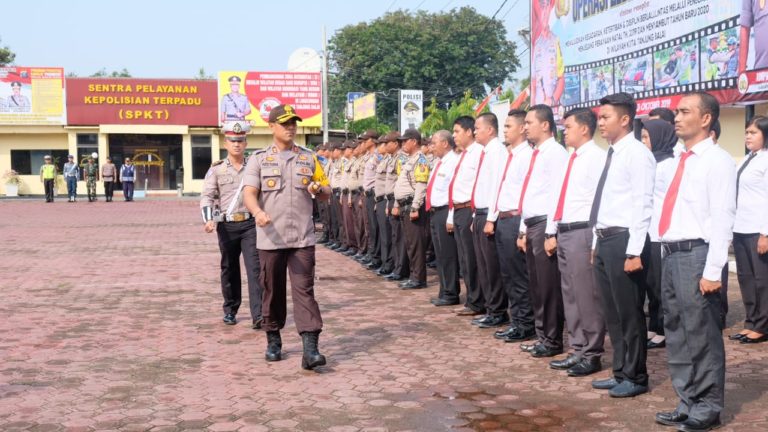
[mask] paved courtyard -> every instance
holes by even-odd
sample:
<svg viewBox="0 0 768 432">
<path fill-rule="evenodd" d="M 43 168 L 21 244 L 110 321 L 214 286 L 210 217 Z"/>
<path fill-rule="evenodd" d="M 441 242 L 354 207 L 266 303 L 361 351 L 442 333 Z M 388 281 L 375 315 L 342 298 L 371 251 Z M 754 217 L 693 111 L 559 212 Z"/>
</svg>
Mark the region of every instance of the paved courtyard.
<svg viewBox="0 0 768 432">
<path fill-rule="evenodd" d="M 38 200 L 0 200 L 0 430 L 67 431 L 113 430 L 134 431 L 447 431 L 670 431 L 652 422 L 655 411 L 672 409 L 677 401 L 669 382 L 664 349 L 648 353 L 652 392 L 630 400 L 615 400 L 589 386 L 591 378 L 570 378 L 547 367 L 548 359 L 533 359 L 513 345 L 492 340 L 490 330 L 477 329 L 448 309 L 433 307 L 427 300 L 436 293 L 436 275 L 430 271 L 430 289 L 406 292 L 362 269 L 357 263 L 319 246 L 316 290 L 326 327 L 321 336 L 321 351 L 330 359 L 327 366 L 311 373 L 300 368 L 301 344 L 291 318 L 283 334 L 285 361 L 267 364 L 263 359 L 265 335 L 251 329 L 247 305 L 242 306 L 237 326 L 222 325 L 218 276 L 219 256 L 215 234 L 204 234 L 194 199 L 68 203 L 60 198 L 51 205 Z M 768 431 L 768 345 L 744 346 L 727 341 L 727 404 L 723 418 L 726 431 Z M 732 278 L 728 335 L 744 316 L 737 285 Z M 610 350 L 602 362 L 609 368 Z"/>
</svg>

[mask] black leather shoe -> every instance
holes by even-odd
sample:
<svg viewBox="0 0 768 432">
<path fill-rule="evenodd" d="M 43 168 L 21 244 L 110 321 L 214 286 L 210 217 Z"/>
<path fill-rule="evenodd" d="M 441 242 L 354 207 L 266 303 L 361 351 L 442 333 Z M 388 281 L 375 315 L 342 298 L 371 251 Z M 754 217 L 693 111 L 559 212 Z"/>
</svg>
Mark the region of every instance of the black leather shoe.
<svg viewBox="0 0 768 432">
<path fill-rule="evenodd" d="M 235 325 L 237 322 L 235 314 L 229 313 L 223 317 L 223 322 L 228 325 Z"/>
<path fill-rule="evenodd" d="M 719 416 L 714 419 L 714 420 L 707 422 L 691 418 L 689 418 L 682 423 L 678 427 L 678 431 L 685 432 L 697 432 L 708 431 L 716 429 L 722 426 Z"/>
<path fill-rule="evenodd" d="M 768 334 L 764 334 L 764 335 L 757 338 L 751 338 L 747 336 L 744 336 L 740 341 L 741 344 L 754 344 L 761 343 L 767 341 L 768 341 Z"/>
<path fill-rule="evenodd" d="M 435 260 L 433 260 L 428 262 L 427 261 L 426 266 L 428 268 L 437 268 L 437 261 Z"/>
<path fill-rule="evenodd" d="M 616 398 L 625 398 L 632 397 L 648 392 L 648 385 L 643 385 L 637 384 L 627 380 L 625 380 L 619 384 L 609 390 L 609 396 Z"/>
<path fill-rule="evenodd" d="M 515 331 L 507 335 L 504 339 L 505 342 L 511 343 L 520 342 L 532 339 L 535 337 L 535 329 L 522 330 L 518 328 Z"/>
<path fill-rule="evenodd" d="M 365 258 L 365 254 L 358 252 L 358 253 L 351 256 L 353 259 L 359 262 Z"/>
<path fill-rule="evenodd" d="M 367 269 L 375 271 L 381 268 L 382 263 L 380 262 L 372 261 L 363 265 Z"/>
<path fill-rule="evenodd" d="M 279 331 L 267 331 L 267 349 L 265 353 L 265 358 L 267 362 L 281 361 L 281 351 L 282 345 L 281 336 Z"/>
<path fill-rule="evenodd" d="M 399 274 L 391 273 L 383 277 L 385 278 L 385 279 L 393 281 L 399 281 L 405 278 Z"/>
<path fill-rule="evenodd" d="M 375 273 L 376 275 L 384 277 L 385 277 L 393 272 L 392 271 L 391 269 L 380 268 L 375 271 Z"/>
<path fill-rule="evenodd" d="M 338 245 L 339 244 L 334 241 L 329 241 L 329 243 L 326 243 L 324 246 L 330 249 L 333 249 L 338 246 Z"/>
<path fill-rule="evenodd" d="M 476 326 L 490 319 L 492 317 L 488 315 L 486 315 L 485 314 L 481 316 L 472 320 L 471 319 L 471 324 Z"/>
<path fill-rule="evenodd" d="M 452 306 L 457 305 L 460 303 L 458 299 L 454 300 L 450 300 L 441 298 L 436 298 L 438 299 L 434 299 L 430 302 L 435 306 L 439 307 L 446 306 Z"/>
<path fill-rule="evenodd" d="M 656 422 L 663 425 L 672 426 L 678 426 L 682 424 L 689 417 L 685 414 L 681 414 L 677 410 L 670 412 L 660 412 L 656 413 L 655 418 Z"/>
<path fill-rule="evenodd" d="M 580 377 L 587 376 L 593 374 L 602 370 L 602 365 L 600 357 L 594 357 L 589 359 L 583 358 L 575 365 L 568 369 L 567 372 L 568 376 L 573 377 Z"/>
<path fill-rule="evenodd" d="M 479 323 L 478 326 L 480 328 L 493 328 L 500 327 L 509 323 L 509 319 L 507 314 L 492 316 L 489 319 L 482 323 Z"/>
<path fill-rule="evenodd" d="M 357 254 L 358 253 L 356 249 L 352 248 L 349 248 L 349 249 L 343 252 L 343 255 L 351 257 Z"/>
<path fill-rule="evenodd" d="M 653 340 L 648 340 L 647 345 L 647 349 L 653 349 L 664 348 L 666 345 L 666 340 L 664 340 L 658 343 L 651 341 Z"/>
<path fill-rule="evenodd" d="M 560 360 L 554 360 L 549 363 L 549 368 L 557 370 L 565 370 L 569 369 L 574 366 L 580 362 L 580 358 L 573 354 L 568 354 L 567 358 Z"/>
<path fill-rule="evenodd" d="M 563 348 L 548 348 L 543 344 L 539 344 L 531 351 L 531 355 L 536 358 L 553 357 L 563 353 Z"/>
<path fill-rule="evenodd" d="M 472 309 L 468 307 L 465 307 L 460 310 L 456 311 L 456 315 L 459 316 L 472 316 L 483 315 L 483 313 Z"/>
<path fill-rule="evenodd" d="M 317 244 L 325 244 L 329 242 L 328 238 L 324 236 L 325 237 L 321 237 L 317 242 Z"/>
<path fill-rule="evenodd" d="M 521 344 L 520 345 L 520 349 L 525 352 L 532 352 L 537 346 L 541 345 L 541 343 L 537 341 L 533 343 Z"/>
<path fill-rule="evenodd" d="M 619 385 L 619 381 L 612 377 L 607 379 L 597 380 L 591 382 L 592 388 L 600 390 L 609 390 L 618 385 Z"/>
<path fill-rule="evenodd" d="M 502 340 L 503 339 L 509 334 L 516 330 L 517 329 L 516 325 L 513 324 L 508 327 L 507 328 L 502 330 L 498 330 L 494 332 L 494 338 Z"/>
<path fill-rule="evenodd" d="M 335 251 L 343 254 L 344 253 L 350 250 L 349 247 L 341 245 L 338 248 L 334 249 Z"/>
<path fill-rule="evenodd" d="M 372 263 L 373 262 L 371 258 L 367 256 L 365 256 L 360 260 L 358 260 L 361 264 L 362 265 L 366 266 Z M 378 265 L 380 265 L 379 263 Z"/>
<path fill-rule="evenodd" d="M 252 325 L 252 329 L 257 330 L 262 328 L 263 319 L 260 317 L 255 320 L 254 320 Z"/>
<path fill-rule="evenodd" d="M 746 334 L 738 333 L 727 336 L 729 337 L 728 338 L 728 339 L 734 341 L 739 341 L 745 337 L 746 337 Z"/>
<path fill-rule="evenodd" d="M 400 283 L 400 288 L 404 290 L 417 289 L 426 288 L 427 285 L 426 282 L 422 282 L 411 280 L 409 280 L 404 283 Z"/>
</svg>

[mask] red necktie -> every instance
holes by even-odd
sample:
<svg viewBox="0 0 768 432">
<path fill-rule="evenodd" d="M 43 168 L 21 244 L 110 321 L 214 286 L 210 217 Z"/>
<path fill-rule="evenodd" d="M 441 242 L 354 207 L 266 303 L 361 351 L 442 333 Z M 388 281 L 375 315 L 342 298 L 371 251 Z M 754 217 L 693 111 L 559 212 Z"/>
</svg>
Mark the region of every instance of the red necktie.
<svg viewBox="0 0 768 432">
<path fill-rule="evenodd" d="M 495 210 L 498 211 L 499 209 L 498 205 L 499 199 L 504 182 L 506 178 L 507 172 L 513 157 L 513 153 L 511 152 L 510 152 L 507 159 L 500 184 L 498 189 L 496 202 L 495 206 Z"/>
<path fill-rule="evenodd" d="M 438 159 L 438 162 L 433 172 L 433 174 L 429 181 L 426 192 L 426 211 L 429 211 L 431 207 L 431 194 L 434 183 L 436 177 L 442 161 Z"/>
<path fill-rule="evenodd" d="M 537 148 L 533 153 L 532 156 L 528 171 L 524 180 L 518 206 L 518 212 L 522 214 L 522 207 L 524 198 L 530 178 L 533 170 L 537 155 L 538 155 L 539 151 Z"/>
<path fill-rule="evenodd" d="M 578 156 L 575 150 L 570 157 L 567 169 L 561 189 L 557 206 L 555 214 L 553 220 L 558 221 L 562 220 L 564 203 L 565 198 L 568 186 L 569 178 L 574 159 Z"/>
<path fill-rule="evenodd" d="M 666 233 L 670 226 L 671 222 L 671 218 L 679 190 L 685 166 L 686 159 L 691 156 L 694 152 L 688 151 L 681 154 L 680 160 L 675 174 L 664 199 L 659 225 L 659 235 L 662 236 Z"/>
<path fill-rule="evenodd" d="M 483 148 L 478 166 L 471 196 L 471 205 L 473 212 L 475 209 L 475 192 L 477 187 L 477 183 L 479 178 L 480 171 L 484 161 L 485 153 L 484 149 Z"/>
<path fill-rule="evenodd" d="M 456 180 L 459 169 L 463 160 L 467 153 L 467 150 L 463 151 L 455 169 L 450 183 L 449 184 L 449 202 L 448 204 L 450 209 L 452 210 L 454 205 L 453 200 L 453 187 Z"/>
</svg>

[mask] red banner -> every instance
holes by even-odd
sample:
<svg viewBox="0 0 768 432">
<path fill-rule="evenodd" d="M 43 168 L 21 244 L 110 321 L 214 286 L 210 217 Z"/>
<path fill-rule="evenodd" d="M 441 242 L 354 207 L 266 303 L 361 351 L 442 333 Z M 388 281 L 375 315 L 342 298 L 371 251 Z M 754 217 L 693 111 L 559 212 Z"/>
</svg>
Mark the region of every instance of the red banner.
<svg viewBox="0 0 768 432">
<path fill-rule="evenodd" d="M 216 81 L 209 80 L 112 79 L 94 78 L 67 78 L 67 124 L 72 125 L 130 124 L 209 126 L 218 126 L 217 114 L 218 106 Z"/>
</svg>

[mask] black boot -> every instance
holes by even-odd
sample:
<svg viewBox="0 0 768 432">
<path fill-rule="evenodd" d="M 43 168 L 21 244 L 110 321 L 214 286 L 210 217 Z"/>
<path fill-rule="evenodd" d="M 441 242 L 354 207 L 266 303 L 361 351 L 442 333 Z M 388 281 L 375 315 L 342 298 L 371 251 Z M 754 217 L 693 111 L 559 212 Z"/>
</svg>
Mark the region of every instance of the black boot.
<svg viewBox="0 0 768 432">
<path fill-rule="evenodd" d="M 314 332 L 305 332 L 301 333 L 303 345 L 303 349 L 302 368 L 304 369 L 311 370 L 318 366 L 322 366 L 326 364 L 326 359 L 318 350 L 318 340 L 320 331 L 316 331 Z"/>
<path fill-rule="evenodd" d="M 267 349 L 265 355 L 265 359 L 270 362 L 277 361 L 281 361 L 281 351 L 282 343 L 280 333 L 279 331 L 267 331 Z"/>
</svg>

